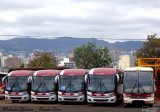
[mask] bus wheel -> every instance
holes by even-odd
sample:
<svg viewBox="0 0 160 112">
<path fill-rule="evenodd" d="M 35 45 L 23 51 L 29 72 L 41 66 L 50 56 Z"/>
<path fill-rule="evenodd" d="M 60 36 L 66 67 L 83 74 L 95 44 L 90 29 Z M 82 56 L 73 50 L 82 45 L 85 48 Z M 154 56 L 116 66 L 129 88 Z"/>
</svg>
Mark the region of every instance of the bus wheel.
<svg viewBox="0 0 160 112">
<path fill-rule="evenodd" d="M 96 106 L 96 103 L 91 103 L 91 106 Z"/>
<path fill-rule="evenodd" d="M 153 107 L 153 104 L 148 104 L 148 107 Z"/>
<path fill-rule="evenodd" d="M 16 100 L 12 100 L 12 103 L 18 103 L 20 101 Z"/>
<path fill-rule="evenodd" d="M 130 107 L 129 106 L 129 104 L 124 103 L 123 107 L 126 108 Z"/>
</svg>

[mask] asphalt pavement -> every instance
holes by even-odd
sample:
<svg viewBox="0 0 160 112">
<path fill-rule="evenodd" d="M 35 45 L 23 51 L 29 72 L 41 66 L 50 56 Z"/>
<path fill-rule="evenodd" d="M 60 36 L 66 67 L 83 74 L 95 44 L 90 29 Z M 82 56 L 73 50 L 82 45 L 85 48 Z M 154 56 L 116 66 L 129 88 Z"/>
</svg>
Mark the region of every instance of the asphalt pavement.
<svg viewBox="0 0 160 112">
<path fill-rule="evenodd" d="M 12 103 L 11 101 L 1 100 L 0 101 L 0 112 L 160 112 L 160 101 L 156 101 L 154 105 L 151 107 L 147 105 L 127 105 L 127 106 L 122 103 L 116 104 L 96 104 L 92 105 L 90 104 L 76 103 L 72 102 L 66 103 L 62 103 L 44 102 L 26 102 Z"/>
</svg>

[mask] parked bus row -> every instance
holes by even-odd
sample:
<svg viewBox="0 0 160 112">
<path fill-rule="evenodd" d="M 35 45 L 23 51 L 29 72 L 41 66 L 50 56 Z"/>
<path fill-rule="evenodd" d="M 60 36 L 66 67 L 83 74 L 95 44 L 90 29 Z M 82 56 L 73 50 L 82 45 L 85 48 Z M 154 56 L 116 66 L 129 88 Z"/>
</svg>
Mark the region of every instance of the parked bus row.
<svg viewBox="0 0 160 112">
<path fill-rule="evenodd" d="M 154 78 L 153 69 L 148 67 L 133 67 L 131 68 L 126 68 L 123 72 L 115 68 L 94 68 L 90 70 L 82 69 L 75 69 L 53 70 L 39 70 L 35 71 L 31 70 L 21 70 L 11 71 L 8 75 L 3 78 L 3 82 L 5 83 L 5 100 L 12 100 L 13 104 L 15 102 L 31 100 L 32 101 L 48 101 L 71 102 L 78 102 L 99 103 L 115 103 L 122 100 L 126 104 L 140 102 L 148 104 L 154 104 Z"/>
</svg>

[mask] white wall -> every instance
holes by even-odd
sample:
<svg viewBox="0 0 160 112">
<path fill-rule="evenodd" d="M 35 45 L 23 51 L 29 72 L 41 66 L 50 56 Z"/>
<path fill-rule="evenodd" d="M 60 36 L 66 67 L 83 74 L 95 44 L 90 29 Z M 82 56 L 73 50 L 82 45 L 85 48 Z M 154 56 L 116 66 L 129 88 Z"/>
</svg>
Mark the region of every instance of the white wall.
<svg viewBox="0 0 160 112">
<path fill-rule="evenodd" d="M 130 67 L 130 55 L 121 55 L 119 60 L 118 63 L 118 68 L 120 69 L 124 69 Z"/>
</svg>

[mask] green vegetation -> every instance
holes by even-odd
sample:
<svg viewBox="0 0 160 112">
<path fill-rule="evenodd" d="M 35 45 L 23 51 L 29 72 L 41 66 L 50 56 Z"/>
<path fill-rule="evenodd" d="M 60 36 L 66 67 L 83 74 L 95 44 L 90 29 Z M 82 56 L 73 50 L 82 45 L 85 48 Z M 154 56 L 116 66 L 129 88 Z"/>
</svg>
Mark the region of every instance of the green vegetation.
<svg viewBox="0 0 160 112">
<path fill-rule="evenodd" d="M 76 62 L 76 66 L 79 68 L 90 69 L 90 68 L 99 67 L 109 66 L 111 62 L 111 58 L 109 54 L 109 51 L 107 47 L 101 47 L 97 48 L 95 43 L 89 43 L 85 45 L 83 45 L 74 49 L 74 56 L 73 60 Z"/>
<path fill-rule="evenodd" d="M 33 59 L 29 60 L 28 64 L 27 65 L 28 68 L 47 68 L 56 67 L 57 65 L 57 60 L 55 56 L 52 52 L 40 52 L 36 51 L 35 53 L 34 51 L 34 55 Z"/>
<path fill-rule="evenodd" d="M 155 36 L 157 35 L 156 34 L 154 35 L 149 35 L 147 39 L 143 44 L 143 47 L 138 50 L 137 50 L 136 54 L 135 54 L 137 58 L 160 58 L 160 38 Z"/>
</svg>

